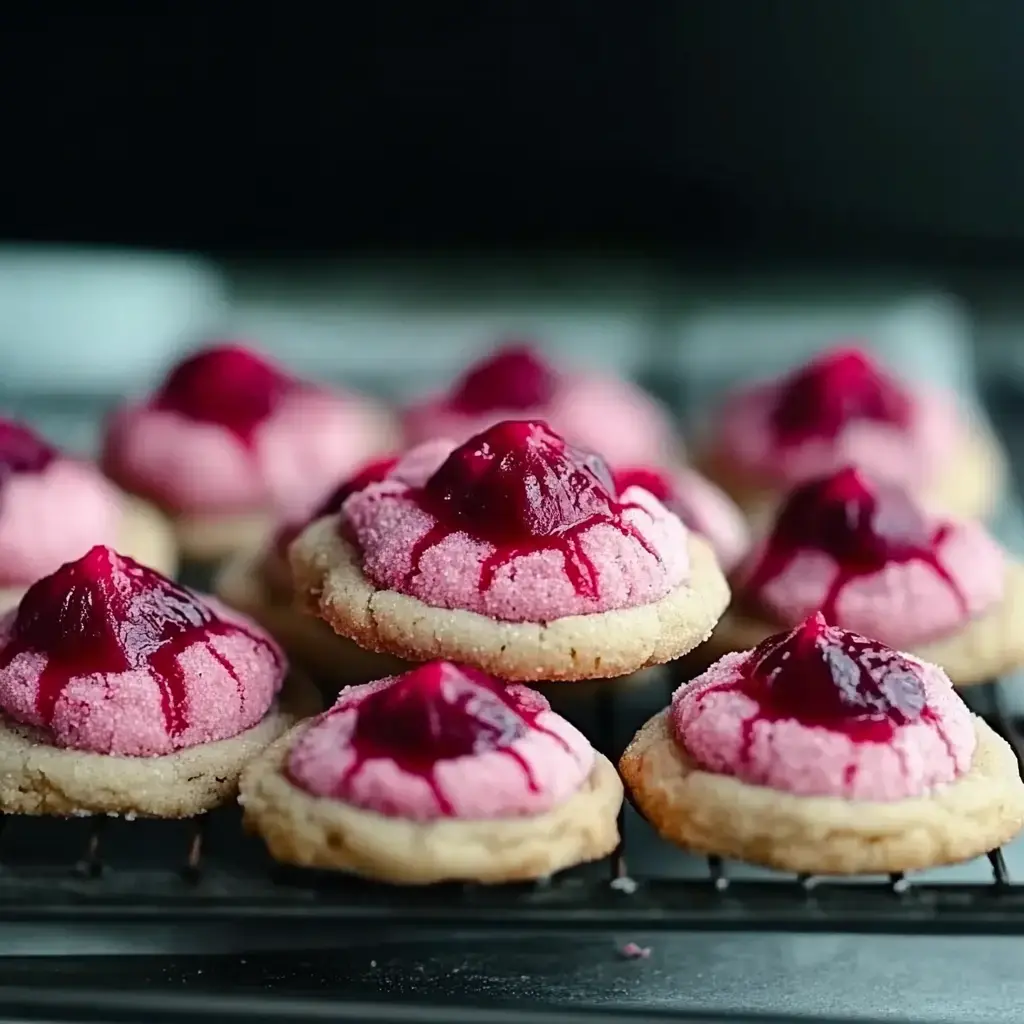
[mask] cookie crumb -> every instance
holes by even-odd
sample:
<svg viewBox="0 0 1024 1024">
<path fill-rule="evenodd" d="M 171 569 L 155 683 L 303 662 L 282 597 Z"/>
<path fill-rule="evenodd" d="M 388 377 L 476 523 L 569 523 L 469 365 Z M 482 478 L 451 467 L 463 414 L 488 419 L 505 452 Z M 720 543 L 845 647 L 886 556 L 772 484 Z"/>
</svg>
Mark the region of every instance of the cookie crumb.
<svg viewBox="0 0 1024 1024">
<path fill-rule="evenodd" d="M 635 880 L 628 876 L 624 876 L 613 879 L 610 883 L 610 887 L 614 890 L 630 895 L 634 894 L 638 888 L 638 884 Z"/>
<path fill-rule="evenodd" d="M 638 959 L 646 959 L 651 956 L 651 947 L 642 947 L 634 942 L 628 942 L 619 949 L 620 956 L 625 959 L 633 960 Z"/>
</svg>

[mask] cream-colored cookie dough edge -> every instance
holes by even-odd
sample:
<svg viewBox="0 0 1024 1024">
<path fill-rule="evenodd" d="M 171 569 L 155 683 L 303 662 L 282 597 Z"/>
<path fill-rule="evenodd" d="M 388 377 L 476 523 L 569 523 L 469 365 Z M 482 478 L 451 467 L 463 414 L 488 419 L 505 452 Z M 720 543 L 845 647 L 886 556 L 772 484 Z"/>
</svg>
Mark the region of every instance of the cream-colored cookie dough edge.
<svg viewBox="0 0 1024 1024">
<path fill-rule="evenodd" d="M 467 663 L 508 681 L 569 681 L 616 677 L 671 661 L 705 641 L 729 602 L 729 588 L 708 543 L 690 534 L 691 579 L 660 600 L 640 607 L 558 619 L 545 623 L 506 623 L 468 611 L 437 608 L 397 592 L 377 590 L 363 573 L 356 551 L 337 535 L 336 520 L 330 516 L 311 525 L 291 546 L 289 554 L 298 600 L 342 635 L 353 639 L 362 647 L 418 662 L 441 658 Z"/>
<path fill-rule="evenodd" d="M 274 521 L 270 513 L 260 512 L 232 514 L 179 514 L 172 519 L 173 526 L 182 557 L 197 562 L 215 562 L 236 552 L 255 549 L 264 543 L 274 527 Z"/>
<path fill-rule="evenodd" d="M 256 552 L 240 552 L 225 562 L 215 578 L 214 593 L 229 606 L 251 617 L 271 633 L 289 655 L 290 659 L 327 688 L 358 684 L 405 671 L 410 666 L 397 658 L 363 649 L 353 641 L 336 633 L 324 622 L 299 610 L 291 601 L 284 603 L 264 582 L 261 564 L 263 556 L 262 549 Z"/>
<path fill-rule="evenodd" d="M 173 579 L 178 569 L 178 547 L 174 531 L 168 518 L 154 506 L 136 497 L 125 495 L 125 509 L 117 544 L 117 551 Z"/>
<path fill-rule="evenodd" d="M 522 818 L 478 821 L 448 820 L 418 822 L 388 817 L 334 800 L 310 796 L 292 784 L 281 771 L 303 724 L 256 757 L 243 773 L 239 795 L 247 827 L 262 836 L 272 856 L 279 861 L 303 867 L 342 870 L 369 878 L 403 884 L 426 884 L 445 881 L 468 881 L 491 884 L 541 878 L 574 865 L 598 859 L 613 852 L 618 842 L 617 818 L 623 795 L 622 783 L 611 762 L 597 753 L 594 768 L 580 789 L 566 802 L 546 813 Z"/>
<path fill-rule="evenodd" d="M 911 649 L 909 653 L 923 660 L 940 666 L 956 686 L 970 686 L 990 681 L 1024 665 L 1024 566 L 1011 560 L 1007 565 L 1004 597 L 997 606 L 974 620 L 953 636 Z M 747 650 L 784 628 L 730 610 L 723 617 L 707 644 L 708 653 L 716 658 L 730 652 Z"/>
<path fill-rule="evenodd" d="M 1014 754 L 1006 742 L 975 717 L 977 744 L 973 765 L 963 777 L 925 797 L 886 803 L 797 796 L 697 769 L 672 737 L 669 710 L 664 710 L 645 724 L 622 756 L 618 766 L 638 808 L 663 838 L 696 852 L 724 856 L 791 872 L 840 875 L 900 872 L 965 861 L 1002 845 L 1024 828 L 1024 787 Z"/>
<path fill-rule="evenodd" d="M 295 672 L 288 677 L 279 699 L 258 724 L 234 737 L 155 757 L 128 757 L 98 754 L 55 747 L 44 741 L 39 730 L 0 719 L 0 812 L 33 815 L 120 815 L 166 818 L 187 818 L 225 803 L 236 794 L 240 774 L 248 762 L 303 718 L 320 711 L 321 700 L 310 682 Z"/>
<path fill-rule="evenodd" d="M 990 517 L 1005 492 L 1008 475 L 1007 460 L 1002 446 L 989 427 L 969 416 L 960 446 L 948 461 L 946 470 L 925 493 L 924 500 L 930 508 L 963 518 L 984 519 Z"/>
</svg>

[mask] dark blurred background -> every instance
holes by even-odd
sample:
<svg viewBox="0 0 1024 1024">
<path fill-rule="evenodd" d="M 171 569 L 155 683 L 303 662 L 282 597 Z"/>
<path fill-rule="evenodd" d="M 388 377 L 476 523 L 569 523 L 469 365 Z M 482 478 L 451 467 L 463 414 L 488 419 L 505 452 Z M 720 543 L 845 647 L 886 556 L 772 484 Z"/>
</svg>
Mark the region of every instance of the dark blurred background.
<svg viewBox="0 0 1024 1024">
<path fill-rule="evenodd" d="M 1024 9 L 1012 0 L 834 0 L 730 0 L 635 4 L 578 2 L 250 6 L 195 13 L 166 3 L 102 14 L 41 13 L 6 16 L 3 38 L 5 234 L 28 239 L 102 241 L 220 251 L 389 249 L 396 246 L 607 246 L 727 260 L 763 256 L 960 263 L 1017 258 L 1024 252 L 1024 192 L 1021 181 Z"/>
</svg>

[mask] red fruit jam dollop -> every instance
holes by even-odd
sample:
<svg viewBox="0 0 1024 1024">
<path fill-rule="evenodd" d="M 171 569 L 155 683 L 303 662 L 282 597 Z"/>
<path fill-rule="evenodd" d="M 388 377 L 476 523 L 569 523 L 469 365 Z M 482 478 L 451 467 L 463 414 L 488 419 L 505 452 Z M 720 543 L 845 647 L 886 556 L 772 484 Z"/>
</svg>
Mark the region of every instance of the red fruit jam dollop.
<svg viewBox="0 0 1024 1024">
<path fill-rule="evenodd" d="M 751 651 L 728 654 L 673 696 L 671 715 L 676 739 L 701 768 L 796 795 L 885 802 L 919 797 L 968 771 L 976 744 L 974 719 L 941 669 L 856 633 L 829 625 L 819 612 L 789 631 L 769 637 Z"/>
<path fill-rule="evenodd" d="M 355 722 L 349 740 L 355 756 L 327 795 L 347 799 L 359 775 L 375 762 L 390 762 L 403 774 L 426 780 L 441 816 L 458 816 L 438 779 L 438 765 L 461 758 L 498 751 L 512 762 L 531 792 L 540 788 L 531 767 L 515 747 L 532 730 L 551 736 L 564 751 L 571 749 L 565 739 L 537 723 L 538 716 L 550 709 L 542 699 L 534 705 L 523 700 L 497 680 L 474 669 L 442 661 L 426 663 L 369 692 L 355 704 Z M 304 787 L 303 773 L 290 769 L 294 783 Z M 345 710 L 345 694 L 329 715 Z"/>
<path fill-rule="evenodd" d="M 660 471 L 644 467 L 617 469 L 614 474 L 614 481 L 617 489 L 620 494 L 629 487 L 636 486 L 643 488 L 655 497 L 670 511 L 681 519 L 689 529 L 700 532 L 688 508 L 680 501 L 675 487 L 669 477 Z"/>
<path fill-rule="evenodd" d="M 233 666 L 208 642 L 216 635 L 244 633 L 279 659 L 276 648 L 266 639 L 220 617 L 208 604 L 162 575 L 105 547 L 96 546 L 81 558 L 33 584 L 22 598 L 6 645 L 0 655 L 0 672 L 22 653 L 37 653 L 46 655 L 36 699 L 36 713 L 43 726 L 50 726 L 58 702 L 71 680 L 94 675 L 111 675 L 148 667 L 161 686 L 161 702 L 167 733 L 174 738 L 190 726 L 185 676 L 178 656 L 193 644 L 205 644 L 210 653 L 243 688 Z"/>
<path fill-rule="evenodd" d="M 353 475 L 342 482 L 317 508 L 307 521 L 299 524 L 286 524 L 277 531 L 274 541 L 274 546 L 279 554 L 284 555 L 290 545 L 307 526 L 318 519 L 337 514 L 346 500 L 353 494 L 363 490 L 372 484 L 382 482 L 391 472 L 400 460 L 396 455 L 370 461 Z"/>
<path fill-rule="evenodd" d="M 46 469 L 60 454 L 58 450 L 25 425 L 8 419 L 0 418 L 0 486 L 10 475 L 26 473 L 39 473 Z"/>
<path fill-rule="evenodd" d="M 918 667 L 888 646 L 827 624 L 822 613 L 815 614 L 791 632 L 769 637 L 754 649 L 748 661 L 743 686 L 747 695 L 758 701 L 762 717 L 789 718 L 806 725 L 839 731 L 863 742 L 889 742 L 895 728 L 920 720 L 926 713 L 926 697 Z"/>
<path fill-rule="evenodd" d="M 479 587 L 481 593 L 489 587 L 497 571 L 517 556 L 547 549 L 561 554 L 567 574 L 578 595 L 597 597 L 597 570 L 580 545 L 584 531 L 603 523 L 637 540 L 650 554 L 656 554 L 641 534 L 621 518 L 627 506 L 619 504 L 610 470 L 599 456 L 568 444 L 545 424 L 537 421 L 506 421 L 493 426 L 454 450 L 414 498 L 437 522 L 413 550 L 409 581 L 416 575 L 423 555 L 451 534 L 461 531 L 496 548 L 482 566 Z"/>
<path fill-rule="evenodd" d="M 535 349 L 526 344 L 510 344 L 502 347 L 489 357 L 473 366 L 453 388 L 447 403 L 453 411 L 466 415 L 477 415 L 496 410 L 520 410 L 535 409 L 552 400 L 559 383 L 559 376 Z"/>
<path fill-rule="evenodd" d="M 911 399 L 898 382 L 882 371 L 864 351 L 850 346 L 830 350 L 813 360 L 786 380 L 782 385 L 771 415 L 771 424 L 778 442 L 784 446 L 797 445 L 816 439 L 836 439 L 848 423 L 860 420 L 906 428 L 910 422 L 912 411 Z"/>
<path fill-rule="evenodd" d="M 846 468 L 834 474 L 803 485 L 792 492 L 778 514 L 776 522 L 758 560 L 745 579 L 744 590 L 755 604 L 760 590 L 786 570 L 796 556 L 805 551 L 825 553 L 840 567 L 820 608 L 828 622 L 836 622 L 836 606 L 843 589 L 854 580 L 879 573 L 889 565 L 917 562 L 927 566 L 948 586 L 967 615 L 967 600 L 938 557 L 939 546 L 949 531 L 948 524 L 932 524 L 905 490 L 893 484 L 872 482 L 856 468 Z"/>
<path fill-rule="evenodd" d="M 175 413 L 195 421 L 217 425 L 228 431 L 246 446 L 251 446 L 257 429 L 275 410 L 284 397 L 294 392 L 300 386 L 296 380 L 262 357 L 241 345 L 226 344 L 205 349 L 182 362 L 172 371 L 151 402 L 154 408 Z"/>
</svg>

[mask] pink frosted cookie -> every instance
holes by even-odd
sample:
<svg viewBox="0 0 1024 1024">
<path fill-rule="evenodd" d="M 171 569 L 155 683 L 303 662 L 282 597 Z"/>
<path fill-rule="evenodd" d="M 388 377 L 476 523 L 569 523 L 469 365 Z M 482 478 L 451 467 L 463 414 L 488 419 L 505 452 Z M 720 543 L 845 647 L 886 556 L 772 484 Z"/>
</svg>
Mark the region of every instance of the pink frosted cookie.
<svg viewBox="0 0 1024 1024">
<path fill-rule="evenodd" d="M 154 509 L 119 492 L 92 463 L 66 455 L 23 424 L 0 418 L 0 609 L 12 606 L 31 583 L 98 544 L 118 544 L 134 557 L 159 570 L 173 574 L 176 567 L 176 551 L 169 525 Z"/>
<path fill-rule="evenodd" d="M 727 574 L 732 572 L 749 551 L 751 540 L 749 528 L 740 510 L 730 498 L 714 484 L 698 473 L 688 468 L 680 467 L 673 470 L 662 470 L 645 467 L 617 468 L 613 474 L 616 485 L 620 492 L 631 486 L 638 486 L 652 494 L 667 508 L 678 516 L 689 529 L 706 539 L 711 545 L 722 569 Z"/>
<path fill-rule="evenodd" d="M 421 484 L 388 478 L 347 498 L 339 515 L 321 519 L 305 530 L 289 549 L 296 593 L 312 612 L 364 647 L 416 661 L 447 657 L 511 680 L 574 680 L 615 677 L 676 658 L 705 639 L 728 601 L 728 588 L 709 546 L 643 487 L 629 487 L 619 494 L 603 459 L 568 444 L 543 423 L 507 420 L 461 445 Z"/>
<path fill-rule="evenodd" d="M 939 664 L 958 686 L 985 681 L 1024 664 L 1024 568 L 1012 561 L 979 523 L 935 516 L 897 484 L 874 482 L 858 470 L 848 468 L 795 488 L 780 508 L 770 532 L 734 575 L 735 603 L 723 619 L 710 646 L 715 651 L 746 649 L 781 627 L 792 626 L 820 608 L 828 622 L 870 636 Z"/>
<path fill-rule="evenodd" d="M 767 638 L 752 650 L 726 655 L 702 675 L 675 692 L 670 708 L 648 721 L 621 757 L 619 768 L 640 810 L 664 838 L 699 852 L 737 858 L 785 870 L 814 874 L 860 874 L 907 871 L 970 859 L 1002 845 L 1024 828 L 1024 787 L 1011 747 L 963 704 L 941 668 L 847 630 L 829 626 L 819 613 L 790 631 Z"/>
<path fill-rule="evenodd" d="M 1001 493 L 1005 471 L 1001 451 L 993 438 L 959 409 L 952 395 L 895 380 L 858 347 L 834 347 L 785 377 L 743 387 L 729 396 L 715 420 L 702 461 L 707 472 L 745 508 L 756 511 L 794 486 L 849 465 L 913 491 L 929 505 L 965 517 L 980 518 L 990 512 Z"/>
<path fill-rule="evenodd" d="M 420 486 L 452 450 L 452 443 L 437 440 L 414 448 L 400 457 L 390 455 L 367 464 L 337 487 L 306 522 L 280 524 L 269 543 L 254 552 L 240 552 L 227 561 L 218 574 L 214 589 L 219 598 L 262 624 L 286 650 L 292 662 L 300 666 L 327 691 L 336 693 L 340 686 L 366 682 L 401 670 L 404 663 L 395 658 L 362 649 L 351 640 L 337 634 L 321 620 L 297 609 L 287 553 L 291 542 L 313 521 L 338 514 L 347 498 L 373 483 L 389 479 Z"/>
<path fill-rule="evenodd" d="M 0 811 L 31 814 L 117 814 L 184 818 L 218 805 L 233 794 L 243 765 L 312 708 L 309 693 L 293 680 L 281 695 L 287 665 L 278 646 L 251 621 L 179 586 L 154 571 L 101 545 L 30 586 L 18 606 L 0 618 Z"/>
<path fill-rule="evenodd" d="M 178 365 L 150 398 L 122 406 L 108 422 L 102 463 L 109 476 L 130 492 L 144 496 L 174 517 L 182 549 L 190 557 L 209 560 L 261 541 L 275 518 L 294 519 L 310 514 L 339 479 L 349 475 L 366 460 L 393 447 L 398 431 L 387 411 L 362 396 L 321 387 L 296 378 L 237 343 L 207 347 Z"/>
<path fill-rule="evenodd" d="M 617 816 L 622 800 L 622 785 L 612 765 L 573 726 L 554 713 L 541 695 L 521 685 L 508 686 L 474 669 L 437 661 L 345 691 L 329 711 L 291 731 L 252 763 L 243 775 L 239 794 L 247 823 L 263 836 L 274 858 L 301 866 L 338 869 L 398 883 L 419 884 L 451 880 L 492 883 L 544 877 L 566 867 L 607 856 L 618 843 Z"/>
<path fill-rule="evenodd" d="M 414 444 L 440 436 L 461 442 L 506 419 L 542 420 L 572 443 L 599 453 L 612 464 L 645 464 L 662 465 L 674 462 L 682 452 L 666 410 L 638 387 L 618 378 L 590 373 L 562 372 L 551 366 L 533 346 L 515 342 L 503 345 L 492 354 L 471 366 L 446 394 L 429 398 L 408 407 L 402 415 L 408 441 Z"/>
</svg>

